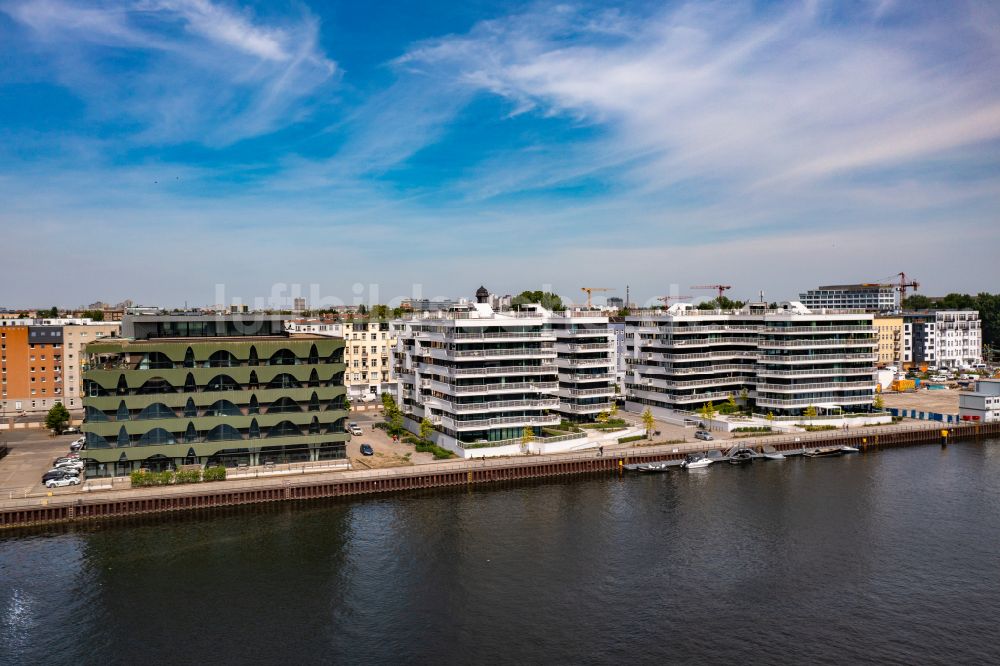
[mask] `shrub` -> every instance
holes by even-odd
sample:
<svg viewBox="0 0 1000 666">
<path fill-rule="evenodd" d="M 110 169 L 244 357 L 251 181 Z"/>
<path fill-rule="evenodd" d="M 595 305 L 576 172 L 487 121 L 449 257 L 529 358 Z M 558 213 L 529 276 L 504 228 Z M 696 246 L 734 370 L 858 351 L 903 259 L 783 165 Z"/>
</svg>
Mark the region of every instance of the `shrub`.
<svg viewBox="0 0 1000 666">
<path fill-rule="evenodd" d="M 739 427 L 734 429 L 734 432 L 771 432 L 772 428 L 769 426 L 760 426 L 758 427 Z"/>
<path fill-rule="evenodd" d="M 830 425 L 814 425 L 796 424 L 797 426 L 802 428 L 808 432 L 826 431 L 831 430 L 836 430 L 838 426 Z"/>
<path fill-rule="evenodd" d="M 227 479 L 227 469 L 223 466 L 217 466 L 215 467 L 209 467 L 204 470 L 202 477 L 204 481 L 222 481 Z"/>
<path fill-rule="evenodd" d="M 202 479 L 202 472 L 199 468 L 198 470 L 180 470 L 175 473 L 174 480 L 176 484 L 193 483 L 199 483 Z"/>
<path fill-rule="evenodd" d="M 645 439 L 645 435 L 632 435 L 634 436 L 623 437 L 616 440 L 621 444 Z"/>
</svg>

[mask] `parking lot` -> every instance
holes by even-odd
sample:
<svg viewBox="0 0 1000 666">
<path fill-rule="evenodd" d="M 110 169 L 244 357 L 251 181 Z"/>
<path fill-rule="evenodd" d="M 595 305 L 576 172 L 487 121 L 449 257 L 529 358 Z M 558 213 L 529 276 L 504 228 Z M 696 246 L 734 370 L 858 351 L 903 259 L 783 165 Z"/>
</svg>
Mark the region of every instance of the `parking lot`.
<svg viewBox="0 0 1000 666">
<path fill-rule="evenodd" d="M 9 454 L 0 461 L 0 497 L 6 498 L 49 492 L 41 483 L 41 476 L 51 468 L 54 459 L 69 452 L 69 444 L 80 435 L 50 436 L 48 432 L 43 430 L 15 430 L 3 432 L 0 436 L 8 443 Z M 83 485 L 54 488 L 51 492 L 59 494 L 77 492 Z"/>
<path fill-rule="evenodd" d="M 347 453 L 354 469 L 379 468 L 434 462 L 433 454 L 416 452 L 414 446 L 401 441 L 393 442 L 383 429 L 374 428 L 374 424 L 383 421 L 381 413 L 372 411 L 352 413 L 347 421 L 359 424 L 362 430 L 362 436 L 352 436 Z M 374 450 L 374 456 L 362 456 L 359 447 L 364 443 L 370 444 Z"/>
</svg>

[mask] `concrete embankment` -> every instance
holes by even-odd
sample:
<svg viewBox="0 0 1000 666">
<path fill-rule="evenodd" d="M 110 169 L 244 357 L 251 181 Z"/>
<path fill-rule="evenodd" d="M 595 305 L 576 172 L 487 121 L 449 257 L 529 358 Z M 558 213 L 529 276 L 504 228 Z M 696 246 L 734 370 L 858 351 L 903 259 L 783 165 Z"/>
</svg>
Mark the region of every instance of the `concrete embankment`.
<svg viewBox="0 0 1000 666">
<path fill-rule="evenodd" d="M 811 435 L 773 437 L 711 443 L 664 444 L 598 453 L 572 454 L 446 462 L 398 468 L 305 475 L 293 479 L 285 477 L 174 486 L 159 488 L 60 494 L 27 500 L 0 501 L 0 528 L 76 522 L 166 512 L 282 501 L 340 497 L 452 486 L 462 486 L 578 474 L 616 471 L 629 464 L 682 458 L 689 453 L 736 444 L 751 447 L 767 444 L 782 452 L 815 447 L 850 445 L 866 450 L 880 448 L 924 444 L 938 444 L 956 441 L 1000 436 L 1000 423 L 949 427 L 946 436 L 941 428 L 873 429 L 819 433 Z"/>
</svg>

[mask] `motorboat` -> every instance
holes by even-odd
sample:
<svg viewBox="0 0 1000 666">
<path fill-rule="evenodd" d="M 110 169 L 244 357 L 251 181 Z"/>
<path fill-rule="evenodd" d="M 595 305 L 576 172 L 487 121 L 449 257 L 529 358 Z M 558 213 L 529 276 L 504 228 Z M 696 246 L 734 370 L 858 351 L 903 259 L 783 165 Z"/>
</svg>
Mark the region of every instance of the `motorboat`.
<svg viewBox="0 0 1000 666">
<path fill-rule="evenodd" d="M 689 454 L 681 464 L 681 467 L 688 469 L 694 469 L 707 467 L 713 462 L 710 458 L 697 454 Z"/>
<path fill-rule="evenodd" d="M 808 449 L 802 454 L 807 457 L 831 457 L 843 455 L 844 451 L 841 447 L 827 447 L 825 448 L 818 448 Z"/>
<path fill-rule="evenodd" d="M 852 446 L 845 445 L 840 448 L 843 453 L 856 453 L 860 452 L 860 449 Z"/>
<path fill-rule="evenodd" d="M 729 457 L 729 463 L 737 465 L 751 463 L 753 462 L 754 454 L 750 449 L 739 449 Z"/>
<path fill-rule="evenodd" d="M 670 468 L 667 462 L 658 462 L 656 463 L 651 463 L 637 466 L 636 469 L 641 472 L 650 473 L 668 472 Z"/>
</svg>

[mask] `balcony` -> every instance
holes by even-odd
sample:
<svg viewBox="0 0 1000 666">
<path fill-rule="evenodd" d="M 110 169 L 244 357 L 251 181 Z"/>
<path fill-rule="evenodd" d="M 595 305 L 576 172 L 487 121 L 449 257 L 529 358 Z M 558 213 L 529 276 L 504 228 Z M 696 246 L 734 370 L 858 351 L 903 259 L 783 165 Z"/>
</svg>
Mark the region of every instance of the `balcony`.
<svg viewBox="0 0 1000 666">
<path fill-rule="evenodd" d="M 593 374 L 579 373 L 568 373 L 560 372 L 559 376 L 562 381 L 579 382 L 602 381 L 610 381 L 615 379 L 616 377 L 614 373 L 597 373 Z"/>
<path fill-rule="evenodd" d="M 695 347 L 734 344 L 752 345 L 756 345 L 758 341 L 758 337 L 733 337 L 729 338 L 704 338 L 692 340 L 683 339 L 663 340 L 659 341 L 665 346 L 672 347 Z"/>
<path fill-rule="evenodd" d="M 603 343 L 579 344 L 575 344 L 556 342 L 555 347 L 556 351 L 561 352 L 569 352 L 573 353 L 580 352 L 610 352 L 614 347 L 611 343 L 607 342 Z"/>
<path fill-rule="evenodd" d="M 768 334 L 776 333 L 783 334 L 799 334 L 803 333 L 814 334 L 859 333 L 865 333 L 874 334 L 878 331 L 873 326 L 855 325 L 831 326 L 798 326 L 784 327 L 767 325 L 761 328 L 761 332 Z"/>
<path fill-rule="evenodd" d="M 564 358 L 560 357 L 555 359 L 557 366 L 561 368 L 575 368 L 598 367 L 610 367 L 612 364 L 611 360 L 607 358 L 588 359 L 576 358 Z"/>
<path fill-rule="evenodd" d="M 557 398 L 538 400 L 524 400 L 496 401 L 472 403 L 458 403 L 445 401 L 450 411 L 454 413 L 467 413 L 527 409 L 554 409 L 558 407 L 560 402 Z"/>
<path fill-rule="evenodd" d="M 872 380 L 863 382 L 832 382 L 801 384 L 757 384 L 757 392 L 764 392 L 794 393 L 806 391 L 831 391 L 865 389 L 869 389 L 874 390 L 875 382 Z"/>
<path fill-rule="evenodd" d="M 554 374 L 557 372 L 557 366 L 553 365 L 539 365 L 537 366 L 503 366 L 480 368 L 468 368 L 464 367 L 450 368 L 441 368 L 438 372 L 454 377 L 502 376 L 509 375 Z"/>
<path fill-rule="evenodd" d="M 825 354 L 803 355 L 790 355 L 786 356 L 772 355 L 763 355 L 757 360 L 761 365 L 791 363 L 817 363 L 841 361 L 848 361 L 869 362 L 874 363 L 877 359 L 877 354 L 837 353 L 827 353 Z"/>
<path fill-rule="evenodd" d="M 816 376 L 840 376 L 863 375 L 872 376 L 873 370 L 870 366 L 859 368 L 841 368 L 819 369 L 797 370 L 784 370 L 762 369 L 757 370 L 756 374 L 761 377 L 793 377 Z"/>
<path fill-rule="evenodd" d="M 836 348 L 851 347 L 877 347 L 877 340 L 873 338 L 866 338 L 864 339 L 808 339 L 778 340 L 762 339 L 758 342 L 760 348 L 808 347 L 813 348 L 825 348 L 832 347 Z"/>
<path fill-rule="evenodd" d="M 510 331 L 502 332 L 459 332 L 446 336 L 441 336 L 451 340 L 472 341 L 481 341 L 504 340 L 516 341 L 517 340 L 538 340 L 555 341 L 555 333 L 548 331 L 526 331 L 522 332 Z"/>
<path fill-rule="evenodd" d="M 734 350 L 732 351 L 718 351 L 698 353 L 675 354 L 659 352 L 654 352 L 646 351 L 640 352 L 639 360 L 653 360 L 666 362 L 693 361 L 717 359 L 726 359 L 739 358 L 756 359 L 759 355 L 757 351 L 741 350 Z"/>
<path fill-rule="evenodd" d="M 451 394 L 477 394 L 547 390 L 558 388 L 558 382 L 534 382 L 500 383 L 461 386 L 457 385 L 448 385 L 435 382 L 435 387 Z M 445 387 L 443 390 L 438 387 Z"/>
<path fill-rule="evenodd" d="M 730 376 L 726 377 L 698 380 L 674 381 L 657 378 L 643 377 L 636 383 L 640 385 L 653 386 L 670 389 L 685 389 L 702 387 L 721 386 L 741 386 L 748 383 L 753 383 L 752 378 L 747 376 Z"/>
<path fill-rule="evenodd" d="M 606 386 L 604 387 L 585 389 L 578 389 L 561 387 L 558 392 L 560 396 L 569 397 L 604 396 L 611 396 L 615 395 L 615 386 Z"/>
<path fill-rule="evenodd" d="M 581 414 L 591 414 L 595 413 L 606 412 L 610 410 L 612 403 L 608 402 L 585 404 L 567 403 L 562 404 L 559 411 Z"/>
<path fill-rule="evenodd" d="M 844 405 L 872 404 L 873 399 L 873 395 L 871 396 L 859 396 L 849 397 L 835 396 L 823 398 L 799 399 L 774 399 L 761 396 L 757 396 L 756 403 L 757 407 L 798 408 L 805 408 L 811 406 L 818 407 L 831 404 Z"/>
<path fill-rule="evenodd" d="M 479 430 L 493 427 L 535 425 L 539 426 L 552 425 L 557 425 L 561 420 L 558 414 L 545 415 L 500 417 L 471 420 L 458 420 L 448 417 L 440 416 L 440 424 L 455 431 L 472 430 Z"/>
</svg>

